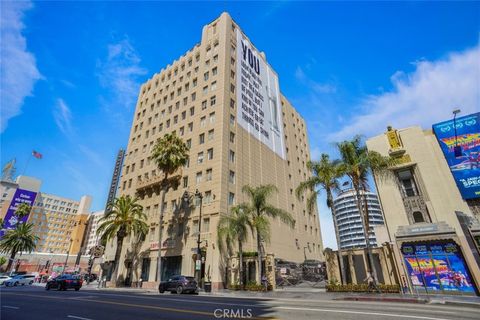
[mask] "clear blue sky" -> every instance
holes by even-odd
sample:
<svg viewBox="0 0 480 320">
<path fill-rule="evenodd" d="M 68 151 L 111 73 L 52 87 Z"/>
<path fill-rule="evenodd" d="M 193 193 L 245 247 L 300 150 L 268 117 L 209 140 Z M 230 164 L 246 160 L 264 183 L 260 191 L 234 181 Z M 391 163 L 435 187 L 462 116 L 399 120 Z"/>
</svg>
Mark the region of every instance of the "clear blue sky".
<svg viewBox="0 0 480 320">
<path fill-rule="evenodd" d="M 281 90 L 307 120 L 312 151 L 315 158 L 322 152 L 334 153 L 332 142 L 351 137 L 356 133 L 372 136 L 382 133 L 389 123 L 399 127 L 418 125 L 428 128 L 432 123 L 449 118 L 453 107 L 459 106 L 465 114 L 479 109 L 480 67 L 479 42 L 480 4 L 475 2 L 404 2 L 400 3 L 378 2 L 209 2 L 61 2 L 11 3 L 2 1 L 1 138 L 1 165 L 16 157 L 18 173 L 22 173 L 33 149 L 44 155 L 42 160 L 31 159 L 26 174 L 40 178 L 43 182 L 42 191 L 76 199 L 85 194 L 93 195 L 93 210 L 103 209 L 117 150 L 126 146 L 137 93 L 140 84 L 199 42 L 203 26 L 227 10 L 259 49 L 266 52 L 267 59 L 279 75 Z M 334 246 L 330 215 L 320 199 L 322 229 L 326 246 Z"/>
</svg>

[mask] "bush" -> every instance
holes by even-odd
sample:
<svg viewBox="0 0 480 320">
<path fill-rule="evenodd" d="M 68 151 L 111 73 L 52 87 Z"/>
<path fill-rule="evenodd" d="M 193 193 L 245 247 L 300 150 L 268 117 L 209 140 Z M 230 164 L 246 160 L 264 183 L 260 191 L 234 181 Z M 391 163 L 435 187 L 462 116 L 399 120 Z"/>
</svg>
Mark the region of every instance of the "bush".
<svg viewBox="0 0 480 320">
<path fill-rule="evenodd" d="M 345 285 L 337 284 L 327 284 L 326 287 L 327 292 L 367 292 L 368 285 L 366 284 L 349 284 Z M 383 293 L 399 293 L 400 291 L 400 286 L 398 285 L 391 285 L 379 284 L 378 287 L 381 291 Z"/>
</svg>

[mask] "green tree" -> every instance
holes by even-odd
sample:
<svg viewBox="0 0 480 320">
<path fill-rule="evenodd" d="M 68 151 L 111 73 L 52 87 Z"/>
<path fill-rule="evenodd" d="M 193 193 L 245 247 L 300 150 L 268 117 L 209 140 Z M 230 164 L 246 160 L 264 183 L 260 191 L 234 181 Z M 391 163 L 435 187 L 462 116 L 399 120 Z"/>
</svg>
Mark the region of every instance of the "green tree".
<svg viewBox="0 0 480 320">
<path fill-rule="evenodd" d="M 343 173 L 348 177 L 352 184 L 355 194 L 358 211 L 360 212 L 366 244 L 369 266 L 375 276 L 377 275 L 370 246 L 369 234 L 370 234 L 369 214 L 366 193 L 369 189 L 368 180 L 369 175 L 373 174 L 378 177 L 385 177 L 390 173 L 389 168 L 396 164 L 396 160 L 390 157 L 386 157 L 374 151 L 369 151 L 363 142 L 361 136 L 356 136 L 351 140 L 347 140 L 337 144 L 337 148 L 340 154 L 341 164 L 340 166 Z"/>
<path fill-rule="evenodd" d="M 258 261 L 257 282 L 260 283 L 263 276 L 262 263 L 263 258 L 262 247 L 262 240 L 269 243 L 270 237 L 270 223 L 269 218 L 278 218 L 283 222 L 293 228 L 295 221 L 291 214 L 279 208 L 274 207 L 268 202 L 268 198 L 279 190 L 273 185 L 267 184 L 269 185 L 261 185 L 257 187 L 252 187 L 248 185 L 243 186 L 242 191 L 248 198 L 248 202 L 243 205 L 246 211 L 251 215 L 252 224 L 256 233 L 257 247 Z"/>
<path fill-rule="evenodd" d="M 296 189 L 296 195 L 299 200 L 306 194 L 307 196 L 307 208 L 310 213 L 313 213 L 316 203 L 316 202 L 321 190 L 324 190 L 326 194 L 326 203 L 332 214 L 338 248 L 342 281 L 346 281 L 346 272 L 343 261 L 342 255 L 342 251 L 340 247 L 340 241 L 339 232 L 336 220 L 336 211 L 333 202 L 333 192 L 339 190 L 339 180 L 343 175 L 342 169 L 338 160 L 330 160 L 329 154 L 321 154 L 320 160 L 317 162 L 307 162 L 307 168 L 312 172 L 312 176 L 305 181 L 301 182 Z"/>
<path fill-rule="evenodd" d="M 117 244 L 115 255 L 115 262 L 112 277 L 117 285 L 117 275 L 119 267 L 120 257 L 123 245 L 123 240 L 128 236 L 132 234 L 141 236 L 145 236 L 148 231 L 148 226 L 146 222 L 147 218 L 146 214 L 143 211 L 143 207 L 137 203 L 137 198 L 133 198 L 127 195 L 116 198 L 110 207 L 107 214 L 99 220 L 99 226 L 97 232 L 103 240 L 110 240 L 116 238 Z"/>
<path fill-rule="evenodd" d="M 0 259 L 0 271 L 4 270 L 2 268 L 2 267 L 7 261 L 7 259 L 3 256 L 1 256 Z"/>
<path fill-rule="evenodd" d="M 36 246 L 36 242 L 39 238 L 33 234 L 33 224 L 29 223 L 18 223 L 15 229 L 11 229 L 7 230 L 3 237 L 0 241 L 0 251 L 5 253 L 9 253 L 10 256 L 6 270 L 9 271 L 11 267 L 17 253 L 22 252 L 31 252 L 35 250 Z"/>
<path fill-rule="evenodd" d="M 15 211 L 15 215 L 17 216 L 18 220 L 22 219 L 24 217 L 29 215 L 31 210 L 31 206 L 25 203 L 22 203 L 18 205 Z"/>
<path fill-rule="evenodd" d="M 233 244 L 236 242 L 238 246 L 239 262 L 239 282 L 240 286 L 243 286 L 243 244 L 247 239 L 249 229 L 253 233 L 253 225 L 248 212 L 243 205 L 238 205 L 231 208 L 229 213 L 220 217 L 217 227 L 217 233 L 219 250 L 223 251 L 225 248 L 225 243 L 227 249 L 230 253 L 233 252 Z"/>
<path fill-rule="evenodd" d="M 170 178 L 175 172 L 187 163 L 189 156 L 189 149 L 182 139 L 174 134 L 165 134 L 162 138 L 158 139 L 152 150 L 151 157 L 156 164 L 159 170 L 163 171 L 163 178 L 161 184 L 162 193 L 160 206 L 159 235 L 159 243 L 157 267 L 157 280 L 161 283 L 161 255 L 162 231 L 164 208 L 165 198 L 166 194 L 171 186 L 178 183 L 178 177 Z"/>
</svg>

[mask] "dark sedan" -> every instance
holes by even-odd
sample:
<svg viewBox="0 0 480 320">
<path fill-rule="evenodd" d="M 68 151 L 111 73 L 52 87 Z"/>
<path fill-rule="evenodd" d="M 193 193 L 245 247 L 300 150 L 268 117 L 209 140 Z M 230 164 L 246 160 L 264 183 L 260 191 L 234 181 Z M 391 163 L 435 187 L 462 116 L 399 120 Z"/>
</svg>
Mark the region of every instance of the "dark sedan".
<svg viewBox="0 0 480 320">
<path fill-rule="evenodd" d="M 198 287 L 197 283 L 193 277 L 187 276 L 178 275 L 180 276 L 172 276 L 168 281 L 162 282 L 159 286 L 159 293 L 163 293 L 166 291 L 171 291 L 169 292 L 180 294 L 189 292 L 194 293 L 198 293 Z"/>
<path fill-rule="evenodd" d="M 53 289 L 62 290 L 64 291 L 68 289 L 75 289 L 76 291 L 80 290 L 81 287 L 83 282 L 80 276 L 72 275 L 63 275 L 54 279 L 48 280 L 48 281 L 45 288 L 47 290 Z"/>
</svg>

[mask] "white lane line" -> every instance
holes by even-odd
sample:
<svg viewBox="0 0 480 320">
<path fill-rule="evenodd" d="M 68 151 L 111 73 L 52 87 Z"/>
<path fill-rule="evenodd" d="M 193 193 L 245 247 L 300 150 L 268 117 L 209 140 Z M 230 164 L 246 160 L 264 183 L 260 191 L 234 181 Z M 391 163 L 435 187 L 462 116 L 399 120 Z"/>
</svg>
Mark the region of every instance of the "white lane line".
<svg viewBox="0 0 480 320">
<path fill-rule="evenodd" d="M 329 309 L 307 308 L 284 307 L 273 307 L 277 309 L 293 310 L 310 311 L 323 312 L 340 313 L 353 314 L 357 314 L 377 316 L 386 316 L 391 317 L 410 318 L 417 319 L 434 320 L 448 320 L 448 319 L 441 318 L 437 318 L 420 316 L 404 315 L 400 314 L 382 313 L 369 312 L 353 311 L 337 310 Z"/>
<path fill-rule="evenodd" d="M 82 320 L 91 320 L 93 319 L 82 317 L 71 315 L 66 316 L 69 318 L 70 318 Z"/>
<path fill-rule="evenodd" d="M 3 305 L 5 306 L 1 306 L 4 308 L 15 309 L 19 309 L 19 307 L 11 306 Z"/>
</svg>

